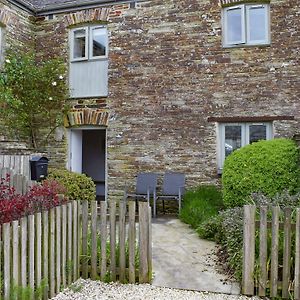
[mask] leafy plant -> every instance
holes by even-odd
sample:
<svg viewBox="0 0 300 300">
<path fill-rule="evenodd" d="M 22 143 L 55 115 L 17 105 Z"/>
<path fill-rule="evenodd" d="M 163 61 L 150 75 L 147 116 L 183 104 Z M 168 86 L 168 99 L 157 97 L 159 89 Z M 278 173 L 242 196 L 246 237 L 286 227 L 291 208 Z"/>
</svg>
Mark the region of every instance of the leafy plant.
<svg viewBox="0 0 300 300">
<path fill-rule="evenodd" d="M 267 141 L 261 141 L 248 145 L 229 155 L 225 161 L 222 178 L 222 188 L 224 204 L 228 207 L 242 206 L 250 200 L 250 195 L 255 192 L 261 192 L 269 197 L 273 197 L 284 190 L 288 190 L 291 193 L 295 193 L 299 185 L 299 150 L 297 146 L 292 140 L 286 139 L 275 139 Z"/>
<path fill-rule="evenodd" d="M 94 183 L 92 179 L 84 174 L 80 174 L 63 169 L 50 169 L 49 172 L 48 178 L 55 180 L 65 187 L 66 191 L 66 196 L 71 200 L 87 200 L 91 201 L 96 199 L 96 188 Z"/>
<path fill-rule="evenodd" d="M 53 180 L 44 180 L 41 184 L 37 184 L 30 188 L 26 194 L 22 195 L 17 193 L 14 187 L 10 187 L 9 183 L 10 181 L 10 177 L 8 174 L 5 178 L 0 178 L 0 224 L 8 222 L 19 219 L 24 216 L 38 212 L 43 210 L 47 210 L 58 205 L 65 202 L 65 198 L 60 197 L 59 194 L 63 194 L 66 190 L 59 183 Z"/>
<path fill-rule="evenodd" d="M 33 53 L 17 53 L 9 49 L 6 54 L 6 58 L 0 77 L 0 116 L 6 127 L 11 133 L 20 138 L 24 138 L 30 142 L 32 147 L 36 148 L 44 144 L 54 129 L 62 124 L 63 116 L 66 109 L 65 104 L 65 100 L 67 96 L 67 87 L 65 79 L 65 68 L 63 62 L 57 59 L 51 59 L 39 63 Z M 44 137 L 46 129 L 47 131 L 45 139 L 41 139 L 42 134 L 41 129 Z"/>
<path fill-rule="evenodd" d="M 222 195 L 220 191 L 216 186 L 212 185 L 207 185 L 205 186 L 200 186 L 194 189 L 187 191 L 184 197 L 183 202 L 183 206 L 180 212 L 179 217 L 184 223 L 190 224 L 192 228 L 197 228 L 199 225 L 208 220 L 212 217 L 217 215 L 219 210 L 223 208 Z"/>
</svg>

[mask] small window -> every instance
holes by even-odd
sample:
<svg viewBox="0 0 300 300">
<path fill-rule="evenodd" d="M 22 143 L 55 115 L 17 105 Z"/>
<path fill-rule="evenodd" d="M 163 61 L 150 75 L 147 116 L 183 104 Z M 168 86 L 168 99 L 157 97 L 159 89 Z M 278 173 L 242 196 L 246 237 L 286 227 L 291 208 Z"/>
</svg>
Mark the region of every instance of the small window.
<svg viewBox="0 0 300 300">
<path fill-rule="evenodd" d="M 228 7 L 223 9 L 223 45 L 229 47 L 241 45 L 254 45 L 269 44 L 270 42 L 269 5 L 267 4 L 258 5 L 250 4 L 243 4 L 238 6 Z"/>
<path fill-rule="evenodd" d="M 71 61 L 77 61 L 93 59 L 98 58 L 106 58 L 108 53 L 107 54 L 108 46 L 108 35 L 106 27 L 102 26 L 95 26 L 91 27 L 85 27 L 73 29 L 71 32 L 71 38 L 70 45 L 71 49 L 70 53 L 71 57 Z"/>
<path fill-rule="evenodd" d="M 222 170 L 225 158 L 229 155 L 234 151 L 248 144 L 262 140 L 268 140 L 273 138 L 272 129 L 272 123 L 219 123 L 219 130 L 218 143 L 219 147 L 218 152 L 218 167 L 220 171 Z"/>
</svg>

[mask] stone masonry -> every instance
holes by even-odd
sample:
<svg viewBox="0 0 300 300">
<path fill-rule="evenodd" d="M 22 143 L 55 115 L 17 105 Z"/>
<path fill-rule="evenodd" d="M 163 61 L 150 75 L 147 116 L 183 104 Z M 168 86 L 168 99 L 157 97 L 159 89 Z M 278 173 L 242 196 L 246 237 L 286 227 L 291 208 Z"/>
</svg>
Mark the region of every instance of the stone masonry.
<svg viewBox="0 0 300 300">
<path fill-rule="evenodd" d="M 96 14 L 101 15 L 101 7 L 97 8 L 99 12 L 87 11 L 80 11 L 76 14 L 64 13 L 55 15 L 53 19 L 39 17 L 34 20 L 32 34 L 24 34 L 32 24 L 28 20 L 28 25 L 24 27 L 23 37 L 28 44 L 33 33 L 35 37 L 35 49 L 42 59 L 49 57 L 61 56 L 68 65 L 68 25 L 76 26 L 88 22 L 107 22 L 109 31 L 109 97 L 100 99 L 70 100 L 74 108 L 104 109 L 110 113 L 107 122 L 108 141 L 108 196 L 120 198 L 125 185 L 134 186 L 134 176 L 141 171 L 179 171 L 187 174 L 187 184 L 191 186 L 218 181 L 217 168 L 217 126 L 218 118 L 240 119 L 256 117 L 262 121 L 268 118 L 274 120 L 274 137 L 290 137 L 299 132 L 300 104 L 300 25 L 300 9 L 295 0 L 271 0 L 271 46 L 226 48 L 222 48 L 221 6 L 218 0 L 151 0 L 139 2 L 135 5 L 123 4 L 106 7 L 101 18 L 95 19 Z M 58 141 L 54 139 L 47 151 L 55 165 L 65 166 L 67 138 Z M 13 36 L 13 32 L 8 32 L 8 36 Z"/>
</svg>

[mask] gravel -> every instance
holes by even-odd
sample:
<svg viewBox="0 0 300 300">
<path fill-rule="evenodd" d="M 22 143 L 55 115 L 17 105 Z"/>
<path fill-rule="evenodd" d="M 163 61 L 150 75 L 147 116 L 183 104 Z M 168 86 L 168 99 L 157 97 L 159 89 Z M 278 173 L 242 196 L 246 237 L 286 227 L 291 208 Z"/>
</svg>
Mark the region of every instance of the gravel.
<svg viewBox="0 0 300 300">
<path fill-rule="evenodd" d="M 134 300 L 174 300 L 178 299 L 179 300 L 225 300 L 229 299 L 233 300 L 256 299 L 261 299 L 257 297 L 248 298 L 250 297 L 232 295 L 218 294 L 203 292 L 198 292 L 183 290 L 166 288 L 156 287 L 149 284 L 131 284 L 109 283 L 105 283 L 97 281 L 79 279 L 78 281 L 52 299 L 55 300 L 90 300 L 94 299 L 105 300 L 123 300 L 127 299 Z"/>
</svg>

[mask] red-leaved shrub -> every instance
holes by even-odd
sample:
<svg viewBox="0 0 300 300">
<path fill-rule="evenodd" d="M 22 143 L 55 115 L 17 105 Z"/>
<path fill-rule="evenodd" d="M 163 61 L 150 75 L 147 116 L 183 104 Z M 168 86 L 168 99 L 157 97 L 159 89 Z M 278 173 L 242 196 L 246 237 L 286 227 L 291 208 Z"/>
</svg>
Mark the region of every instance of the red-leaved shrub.
<svg viewBox="0 0 300 300">
<path fill-rule="evenodd" d="M 44 180 L 41 184 L 37 184 L 31 187 L 27 193 L 23 195 L 17 193 L 14 187 L 10 187 L 9 183 L 10 179 L 10 175 L 7 175 L 6 178 L 0 178 L 0 224 L 8 222 L 19 219 L 27 215 L 42 211 L 51 209 L 53 207 L 57 206 L 66 202 L 66 200 L 64 197 L 60 197 L 59 194 L 65 194 L 65 188 L 55 180 Z"/>
</svg>

